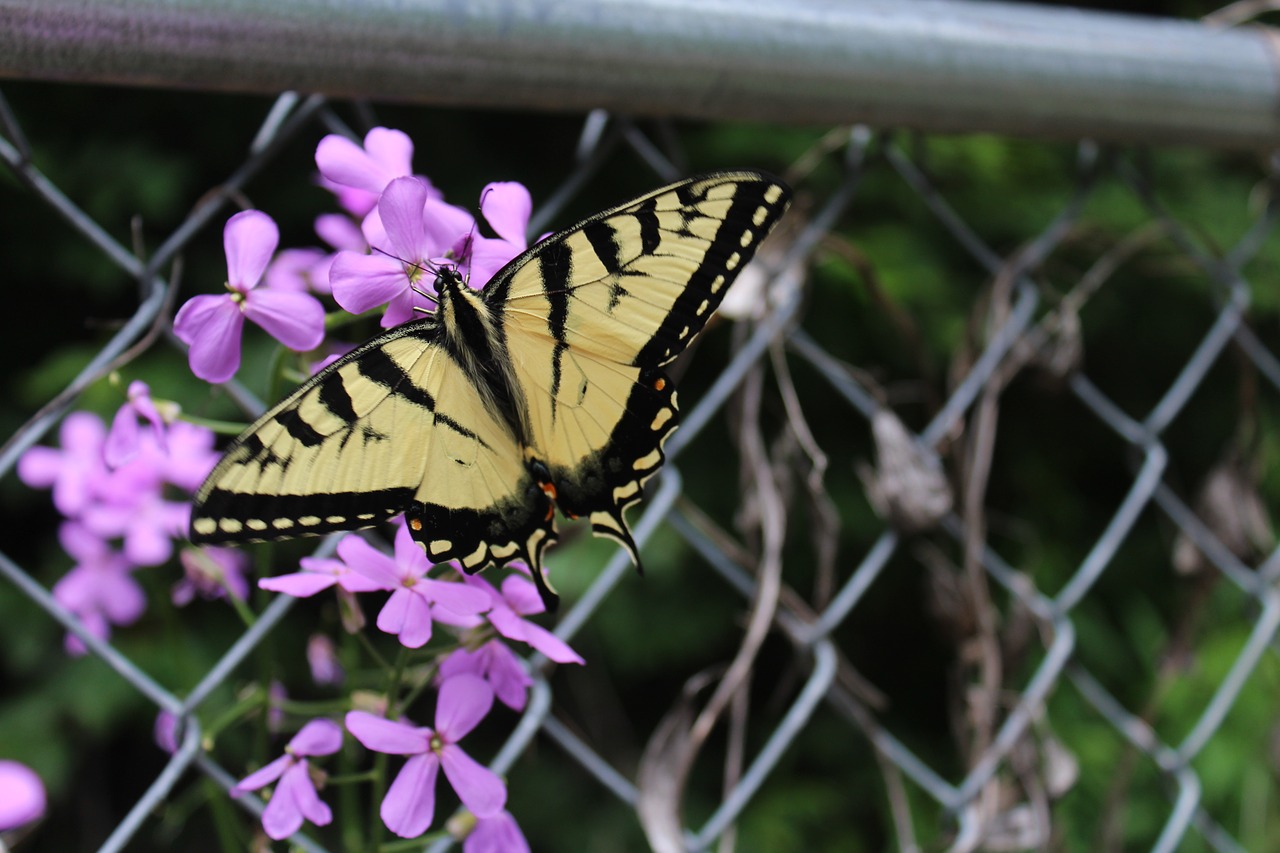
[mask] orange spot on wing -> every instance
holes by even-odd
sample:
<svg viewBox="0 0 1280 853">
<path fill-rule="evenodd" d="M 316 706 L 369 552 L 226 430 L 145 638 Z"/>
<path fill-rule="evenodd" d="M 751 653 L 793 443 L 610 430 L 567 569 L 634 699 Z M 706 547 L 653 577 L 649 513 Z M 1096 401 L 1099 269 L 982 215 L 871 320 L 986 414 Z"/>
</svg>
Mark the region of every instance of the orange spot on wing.
<svg viewBox="0 0 1280 853">
<path fill-rule="evenodd" d="M 412 518 L 408 520 L 409 527 L 414 531 L 421 531 L 423 527 L 421 519 L 416 518 Z"/>
<path fill-rule="evenodd" d="M 660 391 L 664 390 L 666 386 L 666 382 L 665 378 L 658 377 L 655 381 L 653 385 L 655 390 Z"/>
</svg>

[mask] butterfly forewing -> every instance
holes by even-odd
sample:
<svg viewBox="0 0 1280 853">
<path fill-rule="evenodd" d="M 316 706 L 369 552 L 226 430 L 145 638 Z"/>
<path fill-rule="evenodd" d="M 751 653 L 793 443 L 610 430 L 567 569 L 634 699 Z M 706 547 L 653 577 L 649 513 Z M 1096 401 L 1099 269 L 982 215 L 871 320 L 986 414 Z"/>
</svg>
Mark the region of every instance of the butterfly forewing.
<svg viewBox="0 0 1280 853">
<path fill-rule="evenodd" d="M 478 401 L 475 385 L 439 344 L 439 329 L 430 321 L 404 326 L 378 337 L 321 372 L 253 425 L 229 450 L 198 493 L 191 528 L 192 542 L 227 542 L 275 539 L 371 526 L 404 511 L 433 560 L 460 559 L 476 563 L 522 555 L 529 540 L 539 546 L 553 538 L 544 497 L 528 475 L 511 429 Z"/>
<path fill-rule="evenodd" d="M 661 444 L 678 423 L 674 390 L 660 368 L 684 350 L 716 310 L 732 282 L 786 208 L 790 193 L 780 182 L 758 173 L 720 173 L 675 184 L 592 218 L 539 244 L 498 274 L 485 293 L 500 315 L 513 370 L 525 401 L 533 450 L 550 470 L 559 506 L 569 514 L 590 516 L 597 532 L 616 537 L 635 552 L 623 515 L 624 508 L 639 499 L 641 486 L 662 464 Z"/>
</svg>

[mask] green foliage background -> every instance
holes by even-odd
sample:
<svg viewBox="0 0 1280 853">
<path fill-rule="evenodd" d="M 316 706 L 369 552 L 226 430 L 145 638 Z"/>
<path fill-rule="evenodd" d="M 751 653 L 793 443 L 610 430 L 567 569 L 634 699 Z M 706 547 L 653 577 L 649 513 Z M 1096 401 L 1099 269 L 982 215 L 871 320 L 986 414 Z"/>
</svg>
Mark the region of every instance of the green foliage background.
<svg viewBox="0 0 1280 853">
<path fill-rule="evenodd" d="M 872 170 L 835 234 L 871 261 L 879 291 L 837 250 L 818 253 L 804 326 L 829 352 L 873 375 L 910 425 L 920 428 L 945 394 L 949 363 L 975 336 L 975 310 L 990 281 L 884 165 Z M 135 219 L 144 247 L 161 241 L 206 191 L 235 169 L 270 101 L 260 98 L 14 83 L 3 87 L 46 175 L 126 245 Z M 96 660 L 65 657 L 57 627 L 14 590 L 0 588 L 0 755 L 34 765 L 50 787 L 53 817 L 39 829 L 32 850 L 96 847 L 152 780 L 167 757 L 152 745 L 153 708 Z M 575 642 L 589 666 L 558 671 L 552 683 L 566 721 L 631 776 L 646 739 L 690 675 L 731 658 L 740 632 L 742 602 L 667 530 L 646 548 L 647 576 L 626 581 Z M 1238 654 L 1258 613 L 1232 586 L 1176 578 L 1168 565 L 1173 526 L 1149 509 L 1095 589 L 1073 613 L 1080 661 L 1131 710 L 1147 710 L 1166 743 L 1185 737 Z M 1060 590 L 1109 521 L 1134 476 L 1128 448 L 1087 414 L 1061 384 L 1028 373 L 1004 397 L 989 500 L 992 545 L 1047 593 Z M 11 368 L 0 374 L 0 434 L 9 435 L 83 365 L 136 304 L 134 285 L 2 171 L 3 255 L 11 308 L 0 317 Z M 954 780 L 964 773 L 952 730 L 957 647 L 926 603 L 927 571 L 904 551 L 836 634 L 842 652 L 890 699 L 881 721 L 924 759 Z M 1168 386 L 1217 312 L 1206 281 L 1165 242 L 1157 242 L 1124 267 L 1084 311 L 1085 365 L 1090 378 L 1132 416 L 1142 417 Z M 822 706 L 740 822 L 741 851 L 881 850 L 895 846 L 882 778 L 866 739 Z M 999 252 L 1010 253 L 1046 225 L 1075 187 L 1075 146 L 974 136 L 908 141 L 935 181 L 969 225 Z M 520 180 L 543 200 L 571 166 L 579 119 L 379 106 L 378 123 L 406 130 L 418 145 L 414 163 L 459 204 L 471 205 L 488 180 Z M 1053 692 L 1046 717 L 1081 765 L 1080 781 L 1055 807 L 1057 849 L 1142 849 L 1158 834 L 1171 805 L 1156 771 L 1065 682 Z M 1205 807 L 1250 850 L 1278 849 L 1276 657 L 1268 655 L 1195 767 L 1203 783 Z M 511 807 L 537 850 L 645 850 L 634 816 L 553 745 L 542 741 L 510 772 Z M 1273 508 L 1278 494 L 1275 390 L 1242 404 L 1253 377 L 1228 353 L 1165 437 L 1172 461 L 1165 480 L 1188 499 L 1244 421 L 1256 419 L 1263 495 Z M 1228 247 L 1246 230 L 1267 190 L 1258 158 L 1184 149 L 1132 153 L 1169 208 L 1211 247 Z M 116 646 L 179 693 L 193 685 L 244 628 L 228 607 L 201 602 L 177 614 L 166 604 L 176 568 L 142 571 L 154 606 L 141 624 L 117 633 Z M 872 453 L 867 429 L 811 372 L 794 367 L 809 423 L 832 462 L 827 485 L 843 521 L 837 572 L 846 579 L 881 529 L 851 471 Z M 821 139 L 821 129 L 689 125 L 679 129 L 693 171 L 742 165 L 782 171 Z M 248 845 L 251 830 L 206 783 L 188 782 L 145 831 L 134 849 L 237 850 Z M 248 200 L 281 223 L 284 246 L 313 244 L 310 220 L 333 207 L 312 176 L 317 126 L 248 186 Z M 1100 253 L 1149 221 L 1149 215 L 1117 181 L 1107 180 L 1093 196 L 1081 221 L 1038 275 L 1049 292 L 1068 288 Z M 9 477 L 0 482 L 1 549 L 49 586 L 68 569 L 49 498 Z M 690 497 L 729 530 L 740 497 L 730 431 L 720 418 L 680 461 Z M 228 708 L 248 682 L 284 681 L 307 698 L 302 648 L 310 631 L 337 624 L 333 608 L 307 601 L 219 699 Z M 806 671 L 776 636 L 761 655 L 749 746 L 758 747 L 785 711 Z M 190 376 L 182 358 L 162 346 L 125 370 L 199 415 L 226 416 L 233 410 Z M 1273 237 L 1245 272 L 1255 285 L 1249 321 L 1273 351 L 1280 350 L 1280 299 L 1275 285 L 1280 246 Z M 557 227 L 656 183 L 635 159 L 615 159 L 560 219 Z M 184 252 L 183 296 L 217 290 L 225 276 L 217 227 Z M 553 570 L 569 600 L 582 591 L 610 548 L 580 540 L 556 551 Z M 728 356 L 728 328 L 709 333 L 681 386 L 682 401 L 696 401 Z M 814 583 L 803 508 L 790 523 L 786 582 L 804 595 Z M 696 826 L 718 803 L 717 739 L 695 773 L 687 818 Z M 920 791 L 908 790 L 921 839 L 939 839 L 954 826 Z M 836 158 L 828 158 L 801 185 L 801 199 L 823 199 L 840 179 Z M 261 387 L 271 353 L 264 337 L 250 336 L 243 375 Z M 122 400 L 121 388 L 102 381 L 78 403 L 108 417 Z M 234 772 L 267 740 L 260 730 L 216 754 Z M 884 299 L 914 319 L 922 343 L 913 346 L 885 317 Z M 516 718 L 501 710 L 481 730 L 479 743 L 498 744 Z M 1044 655 L 1035 641 L 1005 686 L 1018 690 Z M 276 572 L 306 550 L 285 545 L 272 555 Z M 1102 813 L 1116 819 L 1114 836 L 1099 827 Z M 346 793 L 339 808 L 365 806 Z"/>
</svg>

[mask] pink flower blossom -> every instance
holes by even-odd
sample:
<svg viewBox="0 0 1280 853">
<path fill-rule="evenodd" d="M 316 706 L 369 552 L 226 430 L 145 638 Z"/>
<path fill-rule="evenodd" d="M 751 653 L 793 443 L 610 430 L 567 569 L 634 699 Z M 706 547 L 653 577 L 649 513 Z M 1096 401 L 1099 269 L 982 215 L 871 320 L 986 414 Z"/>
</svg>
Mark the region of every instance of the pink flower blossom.
<svg viewBox="0 0 1280 853">
<path fill-rule="evenodd" d="M 490 238 L 481 237 L 474 240 L 471 249 L 468 272 L 471 285 L 478 288 L 486 284 L 496 272 L 528 247 L 526 234 L 532 210 L 532 199 L 526 187 L 516 182 L 495 182 L 487 185 L 482 192 L 480 203 L 481 212 L 498 237 Z"/>
<path fill-rule="evenodd" d="M 447 681 L 440 687 L 434 729 L 386 719 L 363 711 L 352 711 L 346 715 L 346 729 L 369 749 L 384 753 L 410 756 L 390 787 L 380 807 L 380 815 L 388 828 L 402 838 L 418 837 L 429 828 L 434 816 L 436 778 L 441 768 L 463 804 L 479 818 L 493 817 L 501 811 L 506 801 L 506 788 L 498 776 L 466 754 L 457 743 L 481 721 L 491 708 L 494 696 L 488 685 L 474 675 L 460 675 Z"/>
<path fill-rule="evenodd" d="M 336 585 L 350 593 L 369 592 L 385 588 L 377 582 L 353 570 L 341 559 L 305 557 L 300 560 L 301 571 L 262 579 L 258 583 L 260 588 L 297 597 L 309 597 Z M 339 557 L 354 553 L 363 553 L 360 546 L 367 545 L 358 535 L 350 534 L 340 541 L 337 550 Z M 359 544 L 349 544 L 348 540 L 358 540 Z"/>
<path fill-rule="evenodd" d="M 488 641 L 473 651 L 464 647 L 456 649 L 441 662 L 438 673 L 438 681 L 443 682 L 457 675 L 466 673 L 481 677 L 490 684 L 498 700 L 515 711 L 522 711 L 526 705 L 528 690 L 533 681 L 509 646 L 496 638 Z"/>
<path fill-rule="evenodd" d="M 504 810 L 491 817 L 477 819 L 475 827 L 467 836 L 463 843 L 463 853 L 529 853 L 530 848 L 517 823 L 509 811 Z"/>
<path fill-rule="evenodd" d="M 38 446 L 29 448 L 18 461 L 18 473 L 23 482 L 34 488 L 53 488 L 53 504 L 64 516 L 75 517 L 93 500 L 98 484 L 109 476 L 103 454 L 107 432 L 100 418 L 90 412 L 73 412 L 66 417 L 60 428 L 59 436 L 61 449 Z"/>
<path fill-rule="evenodd" d="M 278 229 L 270 217 L 260 211 L 248 210 L 236 214 L 229 219 L 224 230 L 224 246 L 228 262 L 227 295 L 200 295 L 192 298 L 179 310 L 174 323 L 175 334 L 188 345 L 190 366 L 195 375 L 212 383 L 226 382 L 236 373 L 240 362 L 240 343 L 244 319 L 252 320 L 287 347 L 299 351 L 311 350 L 320 344 L 324 333 L 324 308 L 309 294 L 258 287 L 279 240 Z"/>
<path fill-rule="evenodd" d="M 534 585 L 530 580 L 515 574 L 505 577 L 500 592 L 486 580 L 476 575 L 464 575 L 464 582 L 475 589 L 484 591 L 490 598 L 490 608 L 485 617 L 499 634 L 507 638 L 526 643 L 555 662 L 583 664 L 583 659 L 562 640 L 543 627 L 527 620 L 522 617 L 545 612 L 545 606 Z"/>
<path fill-rule="evenodd" d="M 339 555 L 351 570 L 374 582 L 381 589 L 391 590 L 392 594 L 380 612 L 376 624 L 384 632 L 397 635 L 403 645 L 409 648 L 419 648 L 431 639 L 433 617 L 440 614 L 456 619 L 470 617 L 483 612 L 489 605 L 489 597 L 461 583 L 435 580 L 425 577 L 431 566 L 422 549 L 412 538 L 406 526 L 401 524 L 395 537 L 394 558 L 379 551 L 357 536 L 346 537 L 339 545 Z"/>
<path fill-rule="evenodd" d="M 21 827 L 40 818 L 46 811 L 46 794 L 42 781 L 36 773 L 24 764 L 10 760 L 0 760 L 0 832 Z"/>
<path fill-rule="evenodd" d="M 373 250 L 371 254 L 349 251 L 338 252 L 329 272 L 334 299 L 347 311 L 358 314 L 381 305 L 388 305 L 381 324 L 388 328 L 415 318 L 415 308 L 428 309 L 432 304 L 414 290 L 428 286 L 433 277 L 428 271 L 456 259 L 457 248 L 463 245 L 474 228 L 474 221 L 468 213 L 431 196 L 429 185 L 415 176 L 393 179 L 379 198 L 376 211 L 365 221 L 365 234 Z"/>
<path fill-rule="evenodd" d="M 306 819 L 318 826 L 328 825 L 332 820 L 331 810 L 319 797 L 311 777 L 308 757 L 333 754 L 341 748 L 343 730 L 330 720 L 318 719 L 307 723 L 286 745 L 284 755 L 243 779 L 231 789 L 230 794 L 235 797 L 280 780 L 262 816 L 263 827 L 269 837 L 276 840 L 284 839 L 298 831 Z"/>
<path fill-rule="evenodd" d="M 150 397 L 150 387 L 144 382 L 136 380 L 130 383 L 127 392 L 127 402 L 118 411 L 113 420 L 103 451 L 104 460 L 109 467 L 115 468 L 128 462 L 138 453 L 140 446 L 138 418 L 142 418 L 150 427 L 156 443 L 161 450 L 167 451 L 166 432 L 166 420 Z M 166 413 L 170 422 L 177 413 L 176 406 L 170 406 Z"/>
<path fill-rule="evenodd" d="M 79 618 L 86 629 L 95 636 L 105 640 L 110 636 L 110 625 L 127 625 L 137 620 L 145 610 L 145 597 L 140 585 L 132 578 L 130 562 L 77 522 L 64 522 L 59 529 L 59 538 L 63 547 L 78 563 L 54 585 L 53 592 L 54 598 Z M 83 642 L 69 634 L 65 645 L 69 654 L 78 655 L 85 653 Z"/>
<path fill-rule="evenodd" d="M 143 482 L 135 481 L 132 494 L 121 491 L 126 481 L 114 477 L 111 483 L 117 496 L 113 499 L 106 499 L 89 505 L 81 515 L 85 527 L 104 539 L 123 538 L 123 554 L 136 566 L 151 566 L 163 564 L 173 555 L 173 540 L 184 537 L 189 524 L 191 508 L 189 503 L 170 501 L 164 498 L 158 486 L 149 487 Z"/>
<path fill-rule="evenodd" d="M 376 206 L 378 197 L 389 183 L 397 178 L 411 176 L 414 146 L 409 137 L 401 131 L 377 126 L 367 133 L 362 146 L 340 135 L 328 135 L 317 146 L 315 159 L 322 178 L 321 184 L 336 194 L 340 205 L 358 217 L 363 217 Z"/>
</svg>

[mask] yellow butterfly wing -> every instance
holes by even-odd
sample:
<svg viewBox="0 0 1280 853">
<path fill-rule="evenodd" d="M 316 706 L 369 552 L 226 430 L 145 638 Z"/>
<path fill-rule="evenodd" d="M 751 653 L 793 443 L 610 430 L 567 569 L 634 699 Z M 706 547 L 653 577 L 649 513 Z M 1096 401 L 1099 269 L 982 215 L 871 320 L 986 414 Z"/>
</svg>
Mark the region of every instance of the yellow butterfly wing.
<svg viewBox="0 0 1280 853">
<path fill-rule="evenodd" d="M 789 205 L 790 191 L 781 181 L 757 172 L 724 172 L 678 182 L 593 217 L 538 244 L 498 273 L 483 294 L 499 319 L 514 378 L 523 396 L 527 452 L 547 468 L 555 502 L 567 515 L 589 517 L 595 532 L 620 541 L 640 563 L 623 513 L 664 460 L 662 443 L 678 423 L 675 388 L 660 368 L 682 352 L 710 319 L 733 281 Z"/>
<path fill-rule="evenodd" d="M 528 473 L 511 427 L 482 404 L 473 381 L 440 344 L 440 329 L 434 318 L 396 328 L 372 340 L 320 372 L 257 421 L 234 442 L 196 495 L 189 538 L 196 543 L 260 541 L 372 526 L 404 511 L 432 561 L 459 559 L 472 570 L 519 556 L 534 561 L 554 537 L 549 501 Z"/>
</svg>

